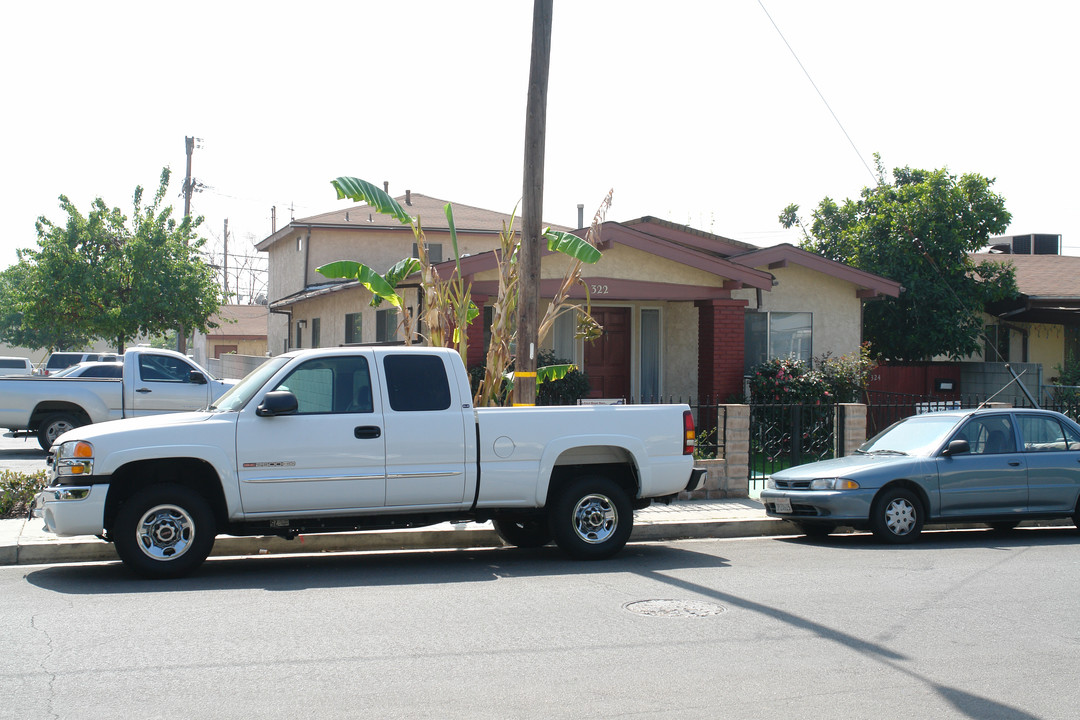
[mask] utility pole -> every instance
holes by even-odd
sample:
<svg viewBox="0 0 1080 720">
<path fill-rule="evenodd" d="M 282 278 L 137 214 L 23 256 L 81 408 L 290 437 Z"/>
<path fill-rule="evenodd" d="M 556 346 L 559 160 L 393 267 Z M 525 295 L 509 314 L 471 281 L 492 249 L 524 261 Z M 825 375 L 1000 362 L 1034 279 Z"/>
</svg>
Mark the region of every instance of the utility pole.
<svg viewBox="0 0 1080 720">
<path fill-rule="evenodd" d="M 188 219 L 190 215 L 191 198 L 194 188 L 194 182 L 192 176 L 192 157 L 196 138 L 193 136 L 185 136 L 186 163 L 186 175 L 183 187 L 184 203 L 184 218 Z M 177 351 L 184 355 L 187 351 L 186 330 L 181 322 L 177 330 Z"/>
<path fill-rule="evenodd" d="M 515 361 L 514 406 L 535 406 L 540 283 L 541 247 L 547 92 L 550 56 L 553 0 L 534 0 L 531 60 L 527 105 L 523 191 L 522 234 L 519 279 L 517 350 Z"/>
<path fill-rule="evenodd" d="M 228 218 L 224 218 L 224 239 L 223 262 L 224 293 L 226 302 L 228 301 L 229 288 L 228 277 Z"/>
</svg>

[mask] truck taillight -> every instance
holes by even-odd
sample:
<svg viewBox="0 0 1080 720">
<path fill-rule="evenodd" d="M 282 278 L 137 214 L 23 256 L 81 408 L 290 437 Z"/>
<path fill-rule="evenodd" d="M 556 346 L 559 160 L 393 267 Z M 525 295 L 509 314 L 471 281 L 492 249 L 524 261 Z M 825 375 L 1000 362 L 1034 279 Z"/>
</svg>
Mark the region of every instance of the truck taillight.
<svg viewBox="0 0 1080 720">
<path fill-rule="evenodd" d="M 694 453 L 696 436 L 694 422 L 691 411 L 684 411 L 683 417 L 684 433 L 684 444 L 683 455 L 691 455 Z"/>
</svg>

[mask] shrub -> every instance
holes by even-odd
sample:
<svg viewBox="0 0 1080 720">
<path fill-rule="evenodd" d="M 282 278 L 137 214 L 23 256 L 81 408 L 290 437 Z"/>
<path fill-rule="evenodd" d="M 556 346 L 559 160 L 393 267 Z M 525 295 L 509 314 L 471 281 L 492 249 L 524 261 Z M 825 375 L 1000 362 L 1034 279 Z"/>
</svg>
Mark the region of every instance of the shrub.
<svg viewBox="0 0 1080 720">
<path fill-rule="evenodd" d="M 858 402 L 869 381 L 871 372 L 878 365 L 870 356 L 870 344 L 864 343 L 857 354 L 836 357 L 826 354 L 816 360 L 816 369 L 809 364 L 793 356 L 768 360 L 752 369 L 750 380 L 751 403 L 810 404 L 841 402 Z"/>
<path fill-rule="evenodd" d="M 25 516 L 29 510 L 35 494 L 45 486 L 46 480 L 46 471 L 42 470 L 29 475 L 8 470 L 3 470 L 0 474 L 0 518 L 12 518 Z"/>
</svg>

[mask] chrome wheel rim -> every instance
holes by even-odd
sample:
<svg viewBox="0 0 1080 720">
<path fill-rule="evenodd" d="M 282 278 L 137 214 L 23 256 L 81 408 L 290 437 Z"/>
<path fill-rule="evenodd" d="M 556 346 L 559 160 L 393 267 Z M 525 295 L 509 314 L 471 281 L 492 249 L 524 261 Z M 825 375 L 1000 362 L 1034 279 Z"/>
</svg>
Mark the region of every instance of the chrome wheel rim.
<svg viewBox="0 0 1080 720">
<path fill-rule="evenodd" d="M 60 421 L 50 424 L 46 429 L 46 436 L 50 444 L 55 443 L 56 438 L 66 432 L 75 428 L 74 424 L 67 421 Z"/>
<path fill-rule="evenodd" d="M 608 540 L 616 531 L 618 524 L 618 513 L 611 499 L 603 495 L 597 494 L 590 494 L 580 499 L 575 505 L 573 515 L 573 525 L 576 535 L 585 542 L 591 544 L 599 544 Z"/>
<path fill-rule="evenodd" d="M 155 560 L 162 561 L 174 560 L 182 555 L 190 548 L 195 537 L 195 523 L 188 511 L 174 505 L 159 505 L 147 511 L 142 517 L 136 529 L 137 544 L 145 555 Z"/>
<path fill-rule="evenodd" d="M 914 529 L 916 522 L 916 509 L 909 501 L 903 498 L 896 498 L 889 503 L 885 509 L 885 517 L 886 525 L 891 533 L 898 536 L 906 535 Z"/>
</svg>

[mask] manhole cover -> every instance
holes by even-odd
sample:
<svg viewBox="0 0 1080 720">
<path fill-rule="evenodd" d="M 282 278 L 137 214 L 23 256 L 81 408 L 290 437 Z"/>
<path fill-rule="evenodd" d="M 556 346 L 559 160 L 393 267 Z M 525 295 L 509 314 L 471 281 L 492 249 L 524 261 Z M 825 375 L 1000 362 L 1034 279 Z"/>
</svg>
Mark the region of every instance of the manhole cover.
<svg viewBox="0 0 1080 720">
<path fill-rule="evenodd" d="M 726 612 L 726 608 L 720 605 L 708 602 L 664 599 L 656 599 L 631 602 L 624 605 L 625 609 L 637 614 L 653 617 L 706 617 L 718 615 Z"/>
</svg>

